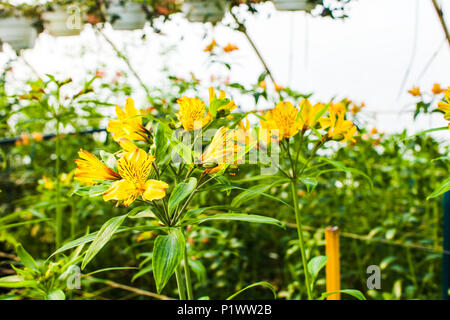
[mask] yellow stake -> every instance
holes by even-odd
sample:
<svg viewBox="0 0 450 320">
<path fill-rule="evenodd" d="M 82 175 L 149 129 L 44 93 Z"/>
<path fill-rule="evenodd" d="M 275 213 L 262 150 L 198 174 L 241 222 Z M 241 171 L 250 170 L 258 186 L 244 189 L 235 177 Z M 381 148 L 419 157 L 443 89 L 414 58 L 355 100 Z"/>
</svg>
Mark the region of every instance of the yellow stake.
<svg viewBox="0 0 450 320">
<path fill-rule="evenodd" d="M 327 292 L 331 292 L 340 290 L 340 278 L 339 243 L 339 231 L 338 227 L 334 226 L 335 227 L 327 227 L 325 232 L 326 250 L 326 254 L 328 258 L 326 266 L 326 288 Z M 327 300 L 340 300 L 340 293 L 336 293 L 327 297 Z"/>
</svg>

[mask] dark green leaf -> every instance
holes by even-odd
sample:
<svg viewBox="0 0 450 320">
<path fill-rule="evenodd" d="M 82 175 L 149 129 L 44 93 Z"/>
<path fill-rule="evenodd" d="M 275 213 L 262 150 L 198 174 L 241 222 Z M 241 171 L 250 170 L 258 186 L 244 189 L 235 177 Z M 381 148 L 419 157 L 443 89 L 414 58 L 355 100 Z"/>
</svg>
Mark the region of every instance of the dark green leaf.
<svg viewBox="0 0 450 320">
<path fill-rule="evenodd" d="M 185 239 L 182 233 L 179 229 L 172 229 L 168 235 L 163 236 L 161 235 L 156 238 L 153 251 L 153 256 L 152 261 L 153 271 L 158 293 L 160 293 L 163 289 L 179 264 L 184 254 Z"/>
<path fill-rule="evenodd" d="M 96 236 L 94 240 L 87 250 L 84 258 L 82 264 L 81 269 L 84 269 L 86 265 L 90 262 L 101 249 L 112 237 L 128 215 L 123 215 L 121 216 L 115 217 L 107 221 L 101 228 Z"/>
</svg>

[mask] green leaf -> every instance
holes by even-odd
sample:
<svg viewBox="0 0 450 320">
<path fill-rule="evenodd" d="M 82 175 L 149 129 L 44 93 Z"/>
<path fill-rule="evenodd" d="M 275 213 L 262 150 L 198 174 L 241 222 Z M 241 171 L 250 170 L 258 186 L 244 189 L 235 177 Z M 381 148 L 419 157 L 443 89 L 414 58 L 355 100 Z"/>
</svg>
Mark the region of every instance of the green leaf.
<svg viewBox="0 0 450 320">
<path fill-rule="evenodd" d="M 240 214 L 235 213 L 231 214 L 221 214 L 209 216 L 208 217 L 191 220 L 186 220 L 182 225 L 189 225 L 200 224 L 207 221 L 220 220 L 234 220 L 247 222 L 258 223 L 270 224 L 275 225 L 284 229 L 285 229 L 285 225 L 280 221 L 276 219 L 269 217 L 258 215 L 249 215 L 244 213 Z"/>
<path fill-rule="evenodd" d="M 153 268 L 152 264 L 150 264 L 143 268 L 132 277 L 131 282 L 133 282 L 138 278 L 149 272 L 150 272 L 154 269 Z"/>
<path fill-rule="evenodd" d="M 270 283 L 263 281 L 259 282 L 257 282 L 250 285 L 238 291 L 232 295 L 227 298 L 226 300 L 230 300 L 244 291 L 257 286 L 262 286 L 267 288 L 271 290 L 273 294 L 275 299 L 276 299 L 276 293 L 275 289 Z"/>
<path fill-rule="evenodd" d="M 437 197 L 450 190 L 450 177 L 449 177 L 431 193 L 427 198 L 427 200 Z"/>
<path fill-rule="evenodd" d="M 25 250 L 21 244 L 19 244 L 16 248 L 16 250 L 17 254 L 24 266 L 37 272 L 39 272 L 39 269 L 35 261 L 29 253 Z"/>
<path fill-rule="evenodd" d="M 158 293 L 160 293 L 163 289 L 179 264 L 183 256 L 185 244 L 185 239 L 182 233 L 179 229 L 172 229 L 169 234 L 164 236 L 160 235 L 156 238 L 153 251 L 153 256 L 152 261 L 153 271 Z"/>
<path fill-rule="evenodd" d="M 404 141 L 402 140 L 407 140 L 417 136 L 426 134 L 432 132 L 440 131 L 444 130 L 448 130 L 448 126 L 443 126 L 445 127 L 440 127 L 429 129 L 422 131 L 410 136 L 400 140 Z"/>
<path fill-rule="evenodd" d="M 183 159 L 184 163 L 191 163 L 193 158 L 193 153 L 191 149 L 185 144 L 183 142 L 171 137 L 172 136 L 168 136 L 171 147 L 172 145 L 172 150 L 174 151 Z"/>
<path fill-rule="evenodd" d="M 270 184 L 261 184 L 253 186 L 237 195 L 231 202 L 231 206 L 236 208 L 243 204 L 244 203 L 262 194 L 263 192 L 280 183 L 280 181 L 276 181 Z"/>
<path fill-rule="evenodd" d="M 65 251 L 84 244 L 91 242 L 96 238 L 98 232 L 94 232 L 94 233 L 89 234 L 69 242 L 65 244 L 54 252 L 49 258 L 50 258 L 55 255 Z"/>
<path fill-rule="evenodd" d="M 322 268 L 324 268 L 327 262 L 328 257 L 326 256 L 318 256 L 313 258 L 309 261 L 307 266 L 309 274 L 311 275 L 313 283 L 317 277 Z"/>
<path fill-rule="evenodd" d="M 348 173 L 360 175 L 367 179 L 371 187 L 372 189 L 373 187 L 372 179 L 368 176 L 368 175 L 363 172 L 359 170 L 354 168 L 346 167 L 345 165 L 338 161 L 333 160 L 323 157 L 319 157 L 318 160 L 321 160 L 327 162 L 332 165 L 340 171 L 348 172 Z"/>
<path fill-rule="evenodd" d="M 37 286 L 37 282 L 33 280 L 25 280 L 24 281 L 22 277 L 15 275 L 11 275 L 13 276 L 8 276 L 0 278 L 0 287 L 9 288 L 18 288 L 29 287 L 33 287 Z"/>
<path fill-rule="evenodd" d="M 115 217 L 107 221 L 101 228 L 96 236 L 94 240 L 87 250 L 84 258 L 82 264 L 81 269 L 84 269 L 86 265 L 90 262 L 101 249 L 112 237 L 128 215 L 123 215 L 121 216 Z"/>
<path fill-rule="evenodd" d="M 154 137 L 156 151 L 155 154 L 156 159 L 156 163 L 160 163 L 160 162 L 164 157 L 165 156 L 168 145 L 164 135 L 164 127 L 159 121 L 155 134 L 155 139 Z"/>
<path fill-rule="evenodd" d="M 128 217 L 134 219 L 143 218 L 150 218 L 155 217 L 155 214 L 151 209 L 147 208 L 146 209 L 137 213 L 133 215 L 131 215 Z"/>
<path fill-rule="evenodd" d="M 81 196 L 96 197 L 103 194 L 104 192 L 110 188 L 110 185 L 106 184 L 99 184 L 101 185 L 87 186 L 80 186 L 73 190 L 71 194 L 69 195 L 71 196 L 74 194 Z"/>
<path fill-rule="evenodd" d="M 252 190 L 249 192 L 254 193 L 257 195 L 261 195 L 284 204 L 285 205 L 292 208 L 292 206 L 279 198 L 266 193 L 255 190 Z M 249 189 L 243 188 L 236 186 L 228 185 L 223 187 L 222 188 L 221 186 L 220 191 L 234 190 L 232 189 L 243 190 L 251 190 Z"/>
<path fill-rule="evenodd" d="M 197 179 L 193 177 L 192 177 L 187 180 L 187 182 L 182 182 L 177 185 L 172 192 L 168 202 L 168 207 L 170 216 L 172 216 L 172 214 L 176 207 L 187 197 L 193 192 L 197 184 Z"/>
<path fill-rule="evenodd" d="M 108 267 L 110 268 L 105 268 L 93 271 L 93 272 L 86 274 L 86 276 L 88 276 L 99 273 L 103 272 L 112 271 L 120 270 L 124 270 L 139 269 L 136 267 Z"/>
<path fill-rule="evenodd" d="M 65 300 L 65 296 L 64 292 L 60 289 L 55 289 L 46 295 L 46 300 Z"/>
<path fill-rule="evenodd" d="M 318 184 L 318 180 L 314 178 L 310 177 L 300 177 L 299 179 L 307 188 L 308 192 L 312 191 Z"/>
<path fill-rule="evenodd" d="M 199 260 L 195 260 L 189 259 L 189 265 L 191 269 L 195 274 L 197 278 L 199 284 L 201 284 L 205 282 L 206 280 L 206 270 L 204 266 Z"/>
<path fill-rule="evenodd" d="M 363 293 L 358 290 L 352 289 L 342 289 L 344 290 L 340 290 L 331 292 L 326 292 L 321 295 L 317 300 L 322 300 L 326 299 L 329 296 L 336 293 L 342 293 L 350 295 L 358 299 L 359 300 L 366 300 L 366 299 Z"/>
<path fill-rule="evenodd" d="M 231 101 L 228 99 L 215 99 L 209 104 L 208 111 L 213 115 L 211 116 L 215 117 L 219 108 L 224 106 L 228 104 Z"/>
</svg>

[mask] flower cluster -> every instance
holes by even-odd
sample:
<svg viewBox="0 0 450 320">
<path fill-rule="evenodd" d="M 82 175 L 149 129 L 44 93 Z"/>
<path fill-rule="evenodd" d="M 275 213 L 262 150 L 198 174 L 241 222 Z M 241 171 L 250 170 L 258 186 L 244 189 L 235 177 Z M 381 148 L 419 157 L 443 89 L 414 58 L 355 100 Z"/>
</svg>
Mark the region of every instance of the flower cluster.
<svg viewBox="0 0 450 320">
<path fill-rule="evenodd" d="M 261 127 L 266 130 L 267 134 L 261 137 L 267 144 L 270 140 L 278 141 L 295 136 L 300 130 L 305 131 L 318 125 L 320 129 L 327 130 L 327 139 L 330 139 L 344 142 L 348 141 L 355 142 L 354 136 L 357 132 L 357 129 L 353 122 L 344 118 L 347 110 L 347 105 L 345 102 L 333 103 L 326 105 L 319 103 L 312 105 L 308 99 L 303 99 L 299 104 L 300 109 L 297 109 L 291 102 L 285 101 L 279 102 L 275 108 L 266 112 L 261 120 Z M 328 117 L 322 116 L 328 109 Z"/>
<path fill-rule="evenodd" d="M 204 52 L 212 53 L 213 52 L 215 48 L 220 47 L 222 48 L 223 52 L 228 53 L 235 51 L 239 49 L 235 44 L 228 43 L 226 46 L 221 47 L 221 46 L 217 44 L 217 43 L 214 38 L 204 49 Z"/>
<path fill-rule="evenodd" d="M 168 187 L 167 183 L 158 180 L 148 179 L 155 157 L 142 149 L 137 147 L 132 141 L 151 141 L 151 132 L 143 126 L 140 114 L 135 107 L 132 99 L 128 97 L 124 110 L 117 106 L 116 109 L 118 120 L 110 120 L 107 131 L 112 133 L 115 141 L 119 143 L 123 150 L 118 154 L 119 159 L 112 155 L 117 171 L 113 168 L 108 166 L 94 155 L 84 150 L 80 150 L 78 154 L 80 158 L 75 160 L 77 167 L 75 171 L 75 179 L 89 185 L 104 182 L 113 181 L 103 195 L 105 201 L 113 200 L 122 201 L 125 206 L 129 206 L 133 202 L 140 196 L 145 201 L 149 201 L 161 199 L 165 196 L 165 191 Z"/>
</svg>

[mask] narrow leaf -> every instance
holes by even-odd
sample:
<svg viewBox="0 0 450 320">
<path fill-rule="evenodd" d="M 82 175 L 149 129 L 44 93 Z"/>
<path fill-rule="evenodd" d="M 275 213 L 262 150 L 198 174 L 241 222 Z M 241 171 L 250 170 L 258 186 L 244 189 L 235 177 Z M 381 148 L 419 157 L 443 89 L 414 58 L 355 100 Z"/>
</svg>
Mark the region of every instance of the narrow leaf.
<svg viewBox="0 0 450 320">
<path fill-rule="evenodd" d="M 249 215 L 244 213 L 240 214 L 235 213 L 231 214 L 221 214 L 209 216 L 208 217 L 191 220 L 186 220 L 182 225 L 189 225 L 200 224 L 207 221 L 220 220 L 234 220 L 247 222 L 258 223 L 270 224 L 275 225 L 284 229 L 285 229 L 285 225 L 280 221 L 276 219 L 269 217 L 258 215 Z"/>
<path fill-rule="evenodd" d="M 168 235 L 163 236 L 161 235 L 156 238 L 153 251 L 153 256 L 152 261 L 153 271 L 158 293 L 160 293 L 163 289 L 179 264 L 183 256 L 185 244 L 185 239 L 182 233 L 179 229 L 172 229 Z"/>
<path fill-rule="evenodd" d="M 109 220 L 102 226 L 94 240 L 87 250 L 84 258 L 82 264 L 81 269 L 84 269 L 86 265 L 90 262 L 101 249 L 112 237 L 128 215 L 123 215 L 121 216 L 115 217 Z"/>
<path fill-rule="evenodd" d="M 186 198 L 193 192 L 197 184 L 197 179 L 193 177 L 187 180 L 187 182 L 182 182 L 177 185 L 172 192 L 172 193 L 169 199 L 168 204 L 169 214 L 172 215 L 174 209 Z"/>
<path fill-rule="evenodd" d="M 16 250 L 17 254 L 24 266 L 33 270 L 37 272 L 39 272 L 39 269 L 35 261 L 29 253 L 25 250 L 21 244 L 19 244 L 16 248 Z"/>
<path fill-rule="evenodd" d="M 273 294 L 275 299 L 276 299 L 276 293 L 275 289 L 270 283 L 262 281 L 263 282 L 257 282 L 246 287 L 238 291 L 232 295 L 227 298 L 226 300 L 230 300 L 232 299 L 244 291 L 257 286 L 262 286 L 267 288 L 271 290 Z"/>
</svg>

